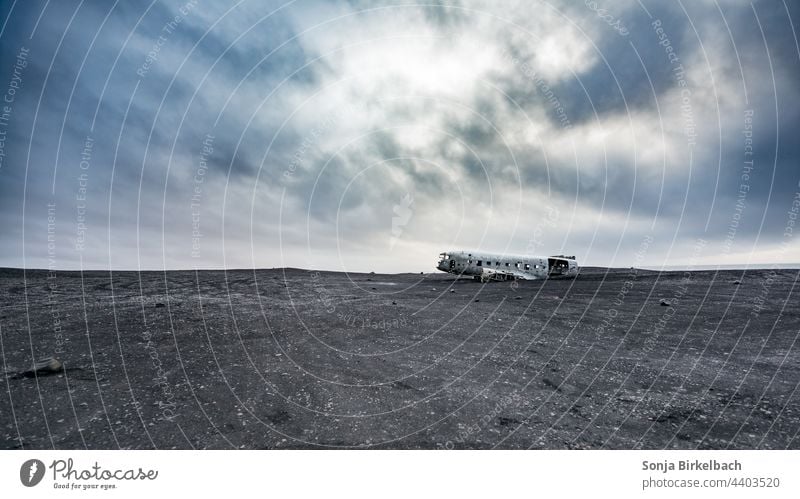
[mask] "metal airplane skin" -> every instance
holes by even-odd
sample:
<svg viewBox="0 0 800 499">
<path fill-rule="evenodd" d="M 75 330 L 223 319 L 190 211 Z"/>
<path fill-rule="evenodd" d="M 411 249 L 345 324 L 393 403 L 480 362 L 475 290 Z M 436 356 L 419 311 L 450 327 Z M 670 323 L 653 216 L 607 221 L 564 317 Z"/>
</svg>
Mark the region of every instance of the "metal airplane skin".
<svg viewBox="0 0 800 499">
<path fill-rule="evenodd" d="M 545 257 L 486 253 L 485 252 L 449 251 L 440 254 L 437 269 L 446 272 L 458 275 L 471 276 L 477 280 L 486 281 L 525 280 L 544 279 L 558 277 L 566 278 L 575 277 L 578 273 L 578 266 L 575 257 L 561 255 Z"/>
</svg>

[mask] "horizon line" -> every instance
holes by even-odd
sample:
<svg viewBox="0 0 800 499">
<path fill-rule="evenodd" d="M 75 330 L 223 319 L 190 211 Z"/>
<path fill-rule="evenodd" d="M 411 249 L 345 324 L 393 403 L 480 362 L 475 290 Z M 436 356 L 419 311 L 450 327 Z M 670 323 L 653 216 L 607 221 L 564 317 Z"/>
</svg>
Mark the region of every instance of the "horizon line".
<svg viewBox="0 0 800 499">
<path fill-rule="evenodd" d="M 432 274 L 445 273 L 435 268 L 431 271 L 416 271 L 382 272 L 355 270 L 338 270 L 315 268 L 307 268 L 287 266 L 283 267 L 235 267 L 231 268 L 221 267 L 187 268 L 89 268 L 81 269 L 33 267 L 35 268 L 0 266 L 0 271 L 49 272 L 184 272 L 193 271 L 197 272 L 220 271 L 232 272 L 237 271 L 296 270 L 312 272 L 330 272 L 352 274 L 381 274 L 388 275 L 411 274 Z M 704 265 L 646 265 L 634 268 L 657 272 L 664 271 L 677 271 L 746 270 L 764 270 L 768 269 L 783 270 L 795 270 L 800 271 L 800 263 L 761 263 Z M 585 265 L 578 268 L 595 269 L 630 269 L 635 267 L 619 266 Z"/>
</svg>

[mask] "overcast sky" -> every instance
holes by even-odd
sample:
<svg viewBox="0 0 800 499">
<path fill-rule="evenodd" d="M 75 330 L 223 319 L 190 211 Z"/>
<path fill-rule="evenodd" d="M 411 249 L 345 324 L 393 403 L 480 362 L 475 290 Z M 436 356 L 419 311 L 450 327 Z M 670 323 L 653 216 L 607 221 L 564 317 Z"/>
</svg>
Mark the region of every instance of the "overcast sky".
<svg viewBox="0 0 800 499">
<path fill-rule="evenodd" d="M 618 266 L 800 262 L 800 220 L 793 226 L 800 203 L 800 52 L 797 36 L 800 6 L 785 1 L 447 1 L 438 6 L 374 1 L 219 2 L 186 0 L 173 2 L 37 1 L 2 2 L 0 104 L 0 266 L 120 269 L 294 267 L 359 271 L 432 271 L 439 251 L 465 248 L 511 253 L 576 254 L 580 264 Z"/>
</svg>

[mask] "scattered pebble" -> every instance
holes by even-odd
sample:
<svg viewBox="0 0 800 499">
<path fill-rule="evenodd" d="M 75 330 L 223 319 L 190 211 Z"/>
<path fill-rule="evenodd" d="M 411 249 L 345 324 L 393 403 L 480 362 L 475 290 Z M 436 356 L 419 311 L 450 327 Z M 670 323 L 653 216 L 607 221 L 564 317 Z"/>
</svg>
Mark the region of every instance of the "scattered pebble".
<svg viewBox="0 0 800 499">
<path fill-rule="evenodd" d="M 33 368 L 16 374 L 19 377 L 28 377 L 41 376 L 59 373 L 63 371 L 64 367 L 61 361 L 53 357 L 48 357 L 39 360 L 33 364 Z"/>
</svg>

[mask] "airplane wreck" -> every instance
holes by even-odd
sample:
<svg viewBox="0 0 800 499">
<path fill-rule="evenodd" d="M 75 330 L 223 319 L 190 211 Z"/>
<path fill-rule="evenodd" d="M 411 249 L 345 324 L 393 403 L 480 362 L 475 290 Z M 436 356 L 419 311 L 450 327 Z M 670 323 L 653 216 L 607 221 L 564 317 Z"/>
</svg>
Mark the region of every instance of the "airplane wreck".
<svg viewBox="0 0 800 499">
<path fill-rule="evenodd" d="M 544 257 L 485 253 L 461 251 L 450 251 L 439 254 L 437 269 L 452 274 L 470 276 L 483 282 L 493 281 L 528 280 L 554 278 L 572 278 L 578 274 L 578 265 L 574 256 L 559 255 Z"/>
</svg>

